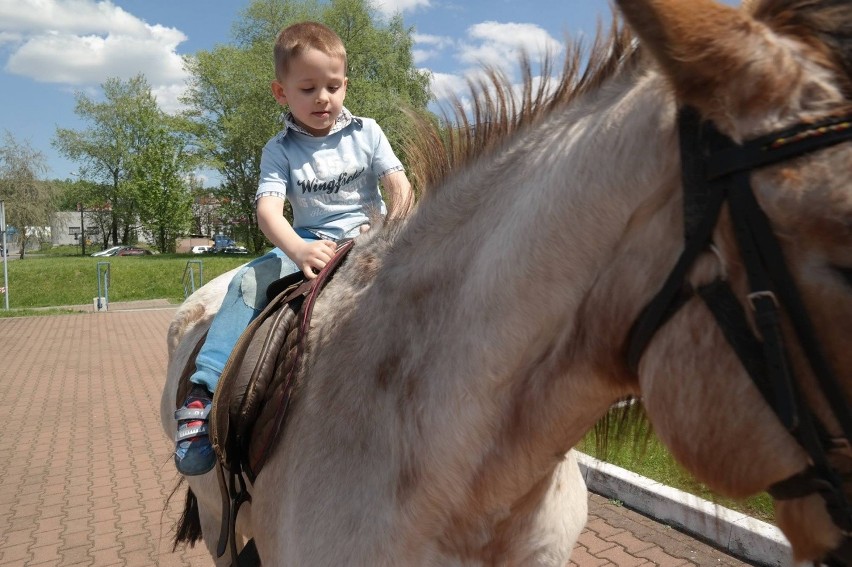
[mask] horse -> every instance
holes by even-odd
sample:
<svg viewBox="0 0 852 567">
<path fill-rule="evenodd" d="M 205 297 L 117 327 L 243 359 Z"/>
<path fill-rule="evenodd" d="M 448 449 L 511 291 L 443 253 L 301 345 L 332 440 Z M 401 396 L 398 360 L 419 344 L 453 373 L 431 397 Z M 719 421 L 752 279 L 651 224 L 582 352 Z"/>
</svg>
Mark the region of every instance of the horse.
<svg viewBox="0 0 852 567">
<path fill-rule="evenodd" d="M 852 109 L 852 3 L 838 0 L 754 0 L 736 8 L 710 0 L 617 0 L 617 23 L 583 63 L 572 50 L 556 84 L 528 79 L 520 96 L 496 71 L 475 89 L 473 118 L 455 128 L 419 133 L 410 174 L 430 186 L 406 221 L 377 226 L 358 238 L 349 257 L 317 301 L 286 425 L 266 465 L 248 490 L 253 501 L 238 516 L 237 536 L 252 539 L 264 565 L 565 565 L 586 519 L 586 490 L 571 449 L 619 399 L 639 398 L 646 418 L 680 464 L 717 493 L 739 498 L 768 490 L 775 496 L 775 517 L 797 560 L 849 564 L 852 485 L 849 418 L 852 368 L 852 201 L 849 113 Z M 161 407 L 164 431 L 173 436 L 176 381 L 222 298 L 229 274 L 203 286 L 180 307 L 169 330 L 170 363 Z M 200 516 L 195 524 L 211 552 L 215 550 L 221 499 L 213 474 L 187 479 Z"/>
</svg>

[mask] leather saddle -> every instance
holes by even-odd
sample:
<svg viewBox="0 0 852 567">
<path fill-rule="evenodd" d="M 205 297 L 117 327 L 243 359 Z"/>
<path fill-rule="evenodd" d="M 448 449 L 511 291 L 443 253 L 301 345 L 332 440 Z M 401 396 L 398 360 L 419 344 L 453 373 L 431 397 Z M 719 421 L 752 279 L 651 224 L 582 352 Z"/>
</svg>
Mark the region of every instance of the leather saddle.
<svg viewBox="0 0 852 567">
<path fill-rule="evenodd" d="M 354 244 L 352 239 L 340 243 L 333 258 L 313 280 L 307 280 L 300 271 L 272 283 L 267 290 L 268 305 L 242 334 L 231 354 L 220 378 L 208 418 L 210 437 L 218 458 L 216 469 L 222 500 L 222 516 L 217 551 L 219 558 L 230 548 L 231 567 L 255 567 L 261 564 L 253 538 L 238 552 L 235 530 L 237 516 L 243 503 L 252 501 L 245 482 L 245 476 L 253 483 L 265 463 L 284 424 L 306 342 L 313 307 L 320 292 L 330 280 Z M 191 388 L 189 380 L 195 369 L 195 358 L 207 335 L 199 340 L 183 372 L 176 397 L 176 407 L 182 403 Z"/>
<path fill-rule="evenodd" d="M 331 279 L 355 242 L 350 240 L 341 243 L 332 259 L 314 279 L 308 281 L 301 272 L 289 275 L 271 284 L 267 290 L 268 305 L 244 331 L 229 357 L 216 390 L 211 411 L 208 417 L 211 440 L 221 465 L 228 471 L 243 472 L 253 483 L 262 468 L 285 421 L 307 336 L 313 306 L 320 292 Z M 194 358 L 206 338 L 202 337 L 184 371 L 176 399 L 179 406 L 192 386 L 188 379 L 195 370 Z"/>
</svg>

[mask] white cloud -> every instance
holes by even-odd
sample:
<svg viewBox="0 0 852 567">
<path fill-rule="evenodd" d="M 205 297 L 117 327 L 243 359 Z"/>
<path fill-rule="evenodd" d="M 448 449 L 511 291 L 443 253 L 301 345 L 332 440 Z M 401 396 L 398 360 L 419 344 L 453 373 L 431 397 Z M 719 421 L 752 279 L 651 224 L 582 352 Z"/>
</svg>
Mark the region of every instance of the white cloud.
<svg viewBox="0 0 852 567">
<path fill-rule="evenodd" d="M 386 16 L 392 16 L 398 13 L 410 12 L 420 8 L 427 8 L 431 6 L 430 0 L 375 0 L 372 4 L 380 13 Z"/>
<path fill-rule="evenodd" d="M 183 88 L 186 76 L 177 47 L 188 38 L 178 29 L 157 25 L 151 25 L 106 0 L 0 0 L 0 43 L 5 43 L 9 56 L 5 64 L 5 70 L 37 81 L 81 88 L 98 85 L 113 77 L 126 79 L 143 73 L 162 104 L 172 106 L 176 104 L 176 91 Z"/>
<path fill-rule="evenodd" d="M 557 55 L 563 51 L 563 44 L 556 40 L 544 29 L 534 24 L 516 23 L 501 23 L 489 21 L 471 26 L 468 30 L 468 40 L 460 48 L 457 56 L 460 61 L 469 65 L 486 65 L 505 70 L 513 69 L 524 52 L 535 62 L 545 54 Z"/>
<path fill-rule="evenodd" d="M 115 32 L 138 34 L 147 24 L 108 1 L 82 0 L 0 0 L 0 27 L 5 30 L 36 34 L 46 31 L 61 31 L 73 33 L 96 32 L 94 33 Z"/>
<path fill-rule="evenodd" d="M 461 75 L 432 72 L 432 81 L 430 86 L 432 94 L 440 101 L 462 96 L 468 92 L 468 86 L 465 77 Z"/>
<path fill-rule="evenodd" d="M 413 33 L 412 38 L 414 45 L 412 52 L 414 63 L 419 65 L 429 60 L 439 58 L 443 53 L 447 49 L 454 45 L 454 40 L 448 37 L 425 34 Z"/>
<path fill-rule="evenodd" d="M 184 93 L 186 87 L 184 83 L 163 85 L 152 87 L 152 93 L 162 110 L 170 114 L 175 114 L 183 110 L 186 110 L 186 106 L 178 100 Z"/>
<path fill-rule="evenodd" d="M 6 31 L 0 30 L 0 45 L 7 43 L 16 43 L 21 41 L 22 37 L 20 34 Z"/>
<path fill-rule="evenodd" d="M 412 51 L 412 56 L 414 64 L 417 65 L 421 64 L 433 58 L 437 57 L 438 52 L 431 50 L 423 50 L 414 48 Z"/>
<path fill-rule="evenodd" d="M 470 90 L 469 81 L 473 82 L 478 97 L 482 97 L 482 102 L 485 103 L 485 93 L 491 95 L 491 99 L 495 100 L 494 93 L 495 89 L 490 79 L 479 69 L 473 69 L 462 75 L 452 74 L 433 73 L 433 79 L 430 87 L 436 102 L 434 110 L 440 114 L 447 115 L 450 120 L 455 120 L 455 111 L 460 110 L 465 113 L 469 113 L 475 104 Z M 531 87 L 534 92 L 543 87 L 546 92 L 551 92 L 555 86 L 554 77 L 549 77 L 545 85 L 543 76 L 538 75 L 531 78 Z M 506 85 L 516 100 L 520 101 L 524 90 L 524 85 L 519 82 Z"/>
<path fill-rule="evenodd" d="M 439 48 L 443 48 L 452 45 L 455 41 L 449 37 L 418 33 L 412 33 L 412 38 L 415 44 L 424 44 Z"/>
<path fill-rule="evenodd" d="M 456 60 L 463 64 L 463 68 L 453 73 L 443 73 L 433 72 L 431 91 L 439 103 L 457 97 L 463 104 L 470 104 L 469 80 L 477 84 L 484 78 L 483 66 L 491 67 L 506 74 L 508 80 L 519 81 L 518 62 L 524 53 L 529 56 L 534 65 L 546 55 L 559 56 L 564 50 L 564 46 L 541 27 L 534 24 L 488 22 L 471 25 L 463 42 L 458 43 L 450 38 L 420 34 L 414 34 L 415 44 L 418 48 L 415 52 L 421 62 L 437 58 L 442 51 L 452 49 Z M 512 90 L 518 90 L 522 87 L 519 82 Z M 538 84 L 541 78 L 536 78 L 533 83 Z M 486 89 L 490 81 L 485 79 Z"/>
<path fill-rule="evenodd" d="M 74 85 L 83 85 L 103 82 L 110 77 L 127 78 L 143 72 L 151 85 L 158 84 L 180 82 L 186 77 L 182 67 L 182 59 L 174 50 L 174 45 L 156 36 L 138 37 L 110 34 L 105 36 L 60 34 L 55 32 L 29 38 L 23 42 L 7 61 L 6 70 L 12 73 L 29 77 L 38 81 Z"/>
</svg>

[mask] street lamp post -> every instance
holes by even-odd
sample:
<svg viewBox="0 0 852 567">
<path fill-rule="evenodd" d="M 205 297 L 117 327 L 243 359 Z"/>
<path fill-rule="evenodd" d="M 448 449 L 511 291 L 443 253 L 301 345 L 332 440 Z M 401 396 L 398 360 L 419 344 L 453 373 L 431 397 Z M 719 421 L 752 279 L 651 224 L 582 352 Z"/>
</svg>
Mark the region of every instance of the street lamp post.
<svg viewBox="0 0 852 567">
<path fill-rule="evenodd" d="M 2 251 L 3 269 L 4 276 L 3 293 L 5 310 L 9 311 L 9 296 L 8 273 L 7 265 L 8 259 L 8 253 L 6 235 L 5 202 L 0 199 L 0 236 L 0 251 Z"/>
<path fill-rule="evenodd" d="M 80 211 L 81 223 L 81 235 L 80 235 L 82 246 L 82 256 L 86 256 L 86 232 L 84 218 L 84 207 L 82 203 L 78 203 L 78 207 Z"/>
</svg>

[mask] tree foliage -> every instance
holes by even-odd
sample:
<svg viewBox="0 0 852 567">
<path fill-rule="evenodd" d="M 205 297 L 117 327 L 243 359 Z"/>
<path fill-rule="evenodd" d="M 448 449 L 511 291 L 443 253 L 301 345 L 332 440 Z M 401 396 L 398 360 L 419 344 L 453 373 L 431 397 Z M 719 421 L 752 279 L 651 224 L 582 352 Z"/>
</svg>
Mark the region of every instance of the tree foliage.
<svg viewBox="0 0 852 567">
<path fill-rule="evenodd" d="M 198 145 L 211 164 L 221 174 L 222 182 L 218 195 L 221 207 L 220 216 L 231 220 L 251 251 L 258 251 L 264 244 L 264 239 L 257 225 L 254 209 L 254 198 L 259 178 L 260 156 L 262 147 L 278 128 L 280 111 L 269 93 L 269 82 L 257 79 L 268 75 L 269 64 L 260 57 L 260 48 L 241 48 L 233 46 L 219 46 L 209 52 L 201 51 L 186 63 L 191 75 L 188 94 L 184 100 L 192 109 L 190 115 L 197 125 Z"/>
<path fill-rule="evenodd" d="M 101 85 L 105 101 L 99 102 L 82 92 L 77 92 L 75 113 L 90 125 L 84 130 L 58 128 L 54 140 L 54 145 L 62 155 L 80 164 L 79 172 L 80 178 L 90 181 L 104 192 L 93 197 L 96 201 L 85 203 L 86 208 L 93 207 L 110 211 L 110 236 L 113 244 L 128 243 L 135 213 L 127 182 L 129 157 L 136 147 L 139 125 L 156 112 L 156 102 L 144 77 L 138 76 L 126 82 L 113 78 Z"/>
<path fill-rule="evenodd" d="M 175 253 L 177 239 L 188 232 L 192 218 L 192 196 L 187 181 L 193 161 L 185 158 L 186 145 L 180 136 L 163 127 L 156 127 L 147 132 L 147 141 L 142 148 L 132 156 L 128 170 L 131 192 L 134 196 L 140 224 L 146 231 L 159 251 L 165 253 Z"/>
<path fill-rule="evenodd" d="M 24 259 L 28 243 L 34 239 L 50 239 L 45 229 L 50 226 L 50 216 L 56 211 L 57 192 L 53 184 L 41 178 L 48 172 L 44 155 L 32 148 L 29 143 L 16 140 L 7 130 L 0 145 L 0 200 L 5 202 L 6 226 L 15 228 L 20 248 L 20 257 Z"/>
<path fill-rule="evenodd" d="M 235 22 L 232 27 L 232 35 L 237 46 L 242 47 L 261 46 L 268 46 L 267 58 L 271 70 L 273 67 L 271 48 L 278 33 L 285 26 L 295 22 L 308 20 L 317 21 L 322 18 L 323 7 L 315 0 L 292 1 L 288 0 L 253 0 L 243 11 L 240 19 Z"/>
<path fill-rule="evenodd" d="M 408 120 L 402 108 L 421 111 L 425 109 L 430 99 L 429 85 L 430 77 L 428 73 L 418 70 L 414 65 L 412 50 L 413 45 L 412 30 L 405 28 L 401 16 L 395 16 L 385 25 L 376 25 L 376 14 L 364 0 L 334 0 L 325 11 L 322 21 L 337 32 L 347 49 L 349 67 L 348 72 L 349 81 L 346 104 L 354 114 L 373 118 L 380 124 L 395 149 L 401 146 Z"/>
<path fill-rule="evenodd" d="M 405 29 L 401 18 L 397 17 L 386 24 L 381 22 L 366 0 L 336 0 L 321 4 L 313 0 L 253 0 L 233 27 L 234 45 L 219 46 L 211 51 L 202 51 L 186 61 L 191 76 L 190 88 L 184 102 L 191 107 L 190 117 L 197 125 L 197 143 L 223 180 L 219 196 L 225 214 L 235 225 L 235 236 L 246 242 L 251 251 L 257 252 L 268 243 L 256 224 L 254 198 L 259 179 L 260 154 L 263 146 L 281 127 L 282 110 L 271 95 L 270 84 L 274 77 L 272 46 L 278 31 L 287 25 L 309 19 L 323 22 L 339 34 L 346 45 L 349 58 L 349 86 L 345 104 L 354 114 L 375 118 L 385 131 L 393 147 L 401 147 L 407 122 L 402 108 L 424 110 L 429 101 L 429 75 L 415 68 L 413 63 L 411 29 Z"/>
<path fill-rule="evenodd" d="M 89 183 L 79 197 L 87 210 L 97 211 L 98 218 L 109 217 L 108 235 L 113 244 L 128 244 L 136 240 L 140 220 L 143 228 L 149 229 L 158 247 L 164 251 L 174 249 L 174 241 L 170 244 L 159 237 L 173 238 L 189 225 L 189 207 L 185 205 L 189 189 L 185 177 L 196 163 L 193 154 L 187 151 L 186 124 L 181 120 L 168 116 L 161 111 L 144 76 L 138 75 L 126 81 L 111 77 L 102 85 L 103 101 L 96 101 L 84 93 L 77 93 L 76 114 L 89 124 L 84 130 L 58 128 L 53 144 L 63 155 L 80 164 L 79 177 Z"/>
</svg>

